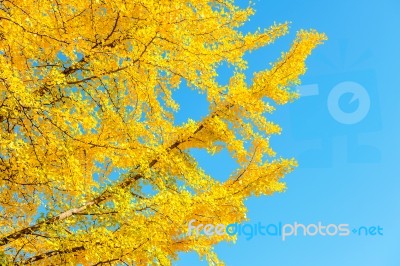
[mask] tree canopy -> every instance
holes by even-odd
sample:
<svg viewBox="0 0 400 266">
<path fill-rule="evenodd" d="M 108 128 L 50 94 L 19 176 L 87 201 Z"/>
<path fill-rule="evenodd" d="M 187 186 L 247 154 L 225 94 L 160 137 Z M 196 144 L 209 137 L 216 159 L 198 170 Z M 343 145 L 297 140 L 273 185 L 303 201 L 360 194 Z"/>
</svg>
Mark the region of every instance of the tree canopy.
<svg viewBox="0 0 400 266">
<path fill-rule="evenodd" d="M 232 241 L 235 237 L 227 235 L 201 236 L 187 235 L 187 222 L 193 219 L 203 223 L 234 223 L 246 220 L 245 199 L 251 196 L 268 195 L 286 190 L 281 179 L 296 166 L 296 160 L 281 158 L 269 145 L 269 136 L 280 133 L 281 128 L 267 117 L 276 107 L 295 100 L 298 95 L 292 88 L 300 82 L 299 77 L 306 71 L 305 60 L 314 48 L 325 40 L 325 35 L 312 30 L 299 30 L 290 48 L 268 68 L 246 79 L 247 63 L 243 56 L 248 52 L 269 45 L 288 32 L 289 23 L 274 24 L 269 28 L 244 34 L 239 29 L 255 11 L 251 4 L 246 8 L 239 8 L 232 0 L 129 0 L 0 0 L 0 262 L 6 264 L 73 265 L 124 265 L 171 264 L 181 252 L 195 251 L 211 264 L 221 264 L 213 250 L 213 245 L 222 241 Z M 225 148 L 240 165 L 227 180 L 220 181 L 207 174 L 188 151 L 193 148 L 206 149 L 211 155 Z M 209 105 L 209 114 L 199 121 L 189 120 L 182 124 L 175 123 L 175 116 L 180 107 L 173 96 L 183 85 L 206 95 Z M 227 64 L 235 70 L 227 86 L 216 81 L 220 64 Z M 155 193 L 144 193 L 144 186 L 151 186 Z"/>
</svg>

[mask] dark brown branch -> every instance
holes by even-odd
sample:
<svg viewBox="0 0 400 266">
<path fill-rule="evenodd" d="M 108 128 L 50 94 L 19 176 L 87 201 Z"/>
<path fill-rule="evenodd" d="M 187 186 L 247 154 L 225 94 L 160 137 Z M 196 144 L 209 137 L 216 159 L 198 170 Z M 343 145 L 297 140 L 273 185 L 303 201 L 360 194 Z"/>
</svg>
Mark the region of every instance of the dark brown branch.
<svg viewBox="0 0 400 266">
<path fill-rule="evenodd" d="M 18 265 L 25 265 L 30 264 L 37 261 L 50 257 L 57 255 L 72 253 L 85 250 L 85 247 L 83 246 L 78 246 L 80 247 L 75 247 L 70 249 L 64 250 L 55 250 L 42 254 L 32 257 L 22 262 L 17 264 Z"/>
<path fill-rule="evenodd" d="M 40 229 L 43 226 L 49 225 L 66 219 L 74 215 L 82 213 L 93 205 L 97 205 L 112 197 L 113 194 L 110 190 L 106 190 L 98 196 L 92 200 L 80 206 L 81 207 L 71 209 L 51 218 L 31 226 L 25 228 L 1 238 L 0 241 L 0 246 L 6 245 L 26 235 L 29 235 Z M 140 174 L 136 174 L 131 176 L 120 183 L 115 187 L 122 189 L 129 187 L 144 176 Z M 177 141 L 167 148 L 168 152 L 179 146 L 183 141 Z M 148 167 L 151 168 L 158 162 L 158 159 L 154 159 L 149 163 Z M 195 134 L 199 132 L 203 127 L 201 124 L 194 133 Z"/>
</svg>

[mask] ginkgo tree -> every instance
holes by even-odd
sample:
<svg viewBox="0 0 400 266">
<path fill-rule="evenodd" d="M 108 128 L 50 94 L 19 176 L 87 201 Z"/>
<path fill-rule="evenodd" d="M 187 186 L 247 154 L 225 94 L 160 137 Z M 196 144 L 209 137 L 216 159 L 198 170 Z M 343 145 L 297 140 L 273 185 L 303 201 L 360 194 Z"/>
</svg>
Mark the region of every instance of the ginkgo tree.
<svg viewBox="0 0 400 266">
<path fill-rule="evenodd" d="M 222 241 L 234 241 L 234 235 L 187 235 L 187 222 L 194 219 L 199 223 L 224 224 L 239 223 L 247 220 L 244 200 L 251 196 L 268 195 L 286 190 L 281 178 L 296 166 L 296 160 L 280 158 L 269 145 L 269 136 L 280 133 L 281 128 L 266 117 L 277 107 L 296 99 L 297 95 L 293 89 L 306 69 L 305 60 L 314 48 L 326 39 L 325 35 L 312 30 L 298 32 L 291 47 L 267 69 L 256 73 L 248 80 L 244 73 L 248 65 L 243 56 L 248 52 L 268 45 L 288 33 L 289 23 L 275 24 L 267 29 L 244 34 L 239 30 L 254 12 L 254 7 L 240 8 L 230 0 L 0 0 L 0 264 L 73 265 L 171 265 L 180 252 L 195 251 L 211 264 L 221 264 L 213 250 L 213 245 Z M 240 166 L 227 180 L 219 181 L 203 171 L 189 151 L 193 148 L 206 149 L 211 155 L 225 148 Z M 180 104 L 173 97 L 183 85 L 206 95 L 209 105 L 209 114 L 198 121 L 190 120 L 180 125 L 174 121 Z M 223 63 L 235 69 L 228 84 L 219 84 L 217 69 Z M 152 186 L 152 194 L 142 191 L 145 186 Z"/>
</svg>

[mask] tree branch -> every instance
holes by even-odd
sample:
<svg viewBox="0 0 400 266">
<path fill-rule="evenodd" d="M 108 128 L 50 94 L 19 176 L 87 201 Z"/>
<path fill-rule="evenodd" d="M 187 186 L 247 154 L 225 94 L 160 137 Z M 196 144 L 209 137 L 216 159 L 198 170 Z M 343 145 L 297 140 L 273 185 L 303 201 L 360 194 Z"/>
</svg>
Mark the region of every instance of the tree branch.
<svg viewBox="0 0 400 266">
<path fill-rule="evenodd" d="M 37 231 L 43 226 L 49 225 L 66 219 L 76 214 L 80 214 L 92 206 L 97 205 L 112 197 L 113 194 L 109 190 L 105 190 L 98 196 L 92 200 L 84 204 L 79 207 L 68 210 L 58 215 L 36 224 L 25 228 L 1 238 L 0 241 L 0 246 L 6 245 L 26 235 L 31 235 L 32 233 Z M 136 174 L 121 182 L 115 187 L 122 189 L 130 186 L 138 180 L 143 177 L 141 174 Z M 167 149 L 168 152 L 178 147 L 178 146 L 185 141 L 177 141 L 170 145 Z M 148 167 L 151 168 L 158 162 L 158 159 L 154 159 L 149 163 Z M 202 130 L 205 126 L 201 125 L 192 133 L 195 134 Z"/>
</svg>

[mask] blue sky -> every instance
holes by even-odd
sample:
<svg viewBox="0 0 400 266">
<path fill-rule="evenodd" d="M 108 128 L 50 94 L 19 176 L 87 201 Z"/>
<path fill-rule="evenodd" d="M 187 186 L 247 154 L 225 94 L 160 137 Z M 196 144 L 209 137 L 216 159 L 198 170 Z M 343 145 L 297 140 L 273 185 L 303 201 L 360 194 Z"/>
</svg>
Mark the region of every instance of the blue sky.
<svg viewBox="0 0 400 266">
<path fill-rule="evenodd" d="M 319 223 L 348 224 L 352 227 L 368 226 L 382 226 L 384 235 L 369 236 L 352 234 L 346 237 L 291 237 L 284 241 L 277 237 L 257 236 L 250 240 L 240 235 L 236 244 L 220 243 L 215 250 L 227 265 L 328 266 L 396 266 L 400 265 L 400 204 L 399 189 L 400 181 L 399 164 L 400 106 L 399 102 L 400 66 L 400 0 L 365 1 L 357 0 L 319 1 L 283 0 L 279 1 L 261 0 L 255 2 L 257 12 L 242 30 L 249 31 L 269 26 L 275 22 L 291 21 L 291 34 L 269 47 L 261 49 L 247 56 L 249 63 L 248 75 L 265 67 L 287 49 L 297 30 L 313 28 L 326 33 L 330 39 L 323 45 L 317 48 L 307 62 L 309 72 L 302 78 L 304 87 L 299 88 L 304 96 L 293 104 L 279 108 L 271 118 L 283 127 L 282 135 L 273 137 L 271 141 L 276 151 L 284 157 L 295 157 L 299 162 L 299 167 L 285 179 L 288 187 L 287 192 L 269 197 L 254 198 L 247 200 L 249 223 Z M 196 120 L 207 113 L 207 103 L 203 95 L 184 89 L 176 93 L 177 100 L 181 103 L 180 120 L 185 121 L 189 116 Z M 200 163 L 210 174 L 223 180 L 236 166 L 225 151 L 211 158 L 204 151 L 193 151 Z M 200 261 L 196 254 L 180 254 L 180 260 L 174 265 L 206 265 L 206 261 Z M 221 69 L 221 82 L 230 74 L 225 69 Z M 238 1 L 241 5 L 247 1 Z"/>
</svg>

